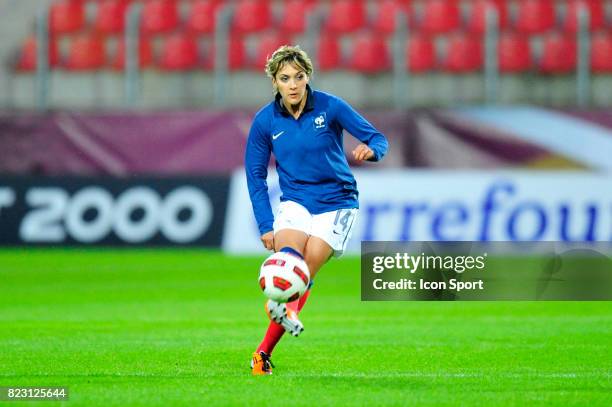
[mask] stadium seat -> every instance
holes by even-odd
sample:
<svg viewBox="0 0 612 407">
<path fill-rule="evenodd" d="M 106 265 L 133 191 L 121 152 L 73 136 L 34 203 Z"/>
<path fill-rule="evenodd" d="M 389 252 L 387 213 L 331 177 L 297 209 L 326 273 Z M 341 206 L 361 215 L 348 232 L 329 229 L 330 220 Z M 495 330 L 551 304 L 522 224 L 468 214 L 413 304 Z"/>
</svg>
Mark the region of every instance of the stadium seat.
<svg viewBox="0 0 612 407">
<path fill-rule="evenodd" d="M 229 46 L 227 47 L 228 67 L 230 71 L 233 71 L 244 68 L 246 64 L 246 55 L 244 43 L 242 37 L 234 35 L 229 40 Z M 206 58 L 201 67 L 205 70 L 213 70 L 215 66 L 216 57 L 215 47 L 212 43 L 206 54 Z"/>
<path fill-rule="evenodd" d="M 422 14 L 418 20 L 417 23 L 418 28 L 429 34 L 445 33 L 454 30 L 460 26 L 460 10 L 456 0 L 430 0 L 422 3 L 423 9 Z"/>
<path fill-rule="evenodd" d="M 341 48 L 338 39 L 334 34 L 324 33 L 319 36 L 317 43 L 317 56 L 316 61 L 318 70 L 323 71 L 328 71 L 338 69 L 342 67 Z"/>
<path fill-rule="evenodd" d="M 543 40 L 543 47 L 541 56 L 538 64 L 540 71 L 544 73 L 555 74 L 568 73 L 572 71 L 576 68 L 576 61 L 577 51 L 575 38 L 572 36 L 564 36 L 558 33 L 550 33 L 545 36 Z"/>
<path fill-rule="evenodd" d="M 191 32 L 204 34 L 208 34 L 214 32 L 216 19 L 216 14 L 219 8 L 224 3 L 218 0 L 192 0 L 187 21 L 187 27 Z"/>
<path fill-rule="evenodd" d="M 151 44 L 148 38 L 141 38 L 139 45 L 139 67 L 142 69 L 148 67 L 152 64 L 153 60 L 153 53 Z M 125 69 L 126 57 L 125 41 L 121 39 L 118 44 L 115 52 L 111 59 L 110 64 L 110 68 L 117 70 L 121 70 Z"/>
<path fill-rule="evenodd" d="M 513 32 L 502 33 L 500 37 L 498 47 L 498 66 L 501 73 L 514 73 L 523 72 L 531 69 L 532 65 L 532 60 L 529 41 L 527 37 Z"/>
<path fill-rule="evenodd" d="M 396 17 L 399 12 L 405 12 L 405 21 L 408 22 L 409 18 L 409 3 L 405 0 L 381 0 L 375 3 L 376 7 L 375 17 L 372 24 L 372 28 L 376 31 L 382 34 L 389 34 L 395 31 L 396 27 Z"/>
<path fill-rule="evenodd" d="M 197 42 L 193 36 L 183 33 L 177 33 L 166 37 L 162 45 L 160 56 L 158 63 L 158 67 L 163 70 L 170 71 L 187 71 L 197 68 L 198 64 L 198 47 Z"/>
<path fill-rule="evenodd" d="M 552 0 L 519 0 L 518 5 L 518 12 L 517 19 L 514 24 L 516 29 L 520 32 L 529 34 L 540 33 L 548 30 L 554 27 L 556 18 L 555 9 L 554 4 Z"/>
<path fill-rule="evenodd" d="M 126 0 L 102 0 L 96 3 L 98 4 L 94 25 L 95 28 L 98 32 L 108 34 L 115 34 L 123 32 L 125 27 L 125 16 L 129 2 Z"/>
<path fill-rule="evenodd" d="M 391 69 L 391 61 L 389 49 L 384 39 L 380 35 L 369 33 L 362 33 L 354 38 L 352 48 L 352 53 L 349 64 L 351 69 L 367 74 L 379 73 Z"/>
<path fill-rule="evenodd" d="M 177 4 L 175 0 L 147 0 L 143 4 L 141 27 L 144 34 L 158 34 L 170 32 L 178 27 L 179 23 L 179 14 Z"/>
<path fill-rule="evenodd" d="M 470 32 L 477 33 L 484 33 L 486 30 L 486 13 L 488 8 L 492 8 L 498 12 L 498 27 L 502 29 L 506 27 L 508 22 L 508 15 L 507 2 L 504 0 L 474 0 L 469 3 L 469 10 L 467 24 L 467 28 Z"/>
<path fill-rule="evenodd" d="M 466 72 L 476 71 L 481 69 L 483 65 L 483 43 L 475 37 L 464 34 L 453 34 L 448 39 L 446 53 L 443 64 L 443 68 L 451 72 L 461 73 Z"/>
<path fill-rule="evenodd" d="M 416 73 L 429 71 L 436 68 L 437 62 L 435 48 L 433 40 L 427 36 L 414 33 L 410 37 L 407 46 L 406 54 L 407 60 L 407 65 L 408 70 Z"/>
<path fill-rule="evenodd" d="M 591 68 L 596 73 L 612 73 L 612 34 L 608 33 L 602 33 L 593 36 L 591 40 Z"/>
<path fill-rule="evenodd" d="M 49 29 L 51 34 L 64 34 L 77 32 L 85 26 L 85 8 L 82 0 L 63 0 L 52 3 L 50 10 L 50 25 Z"/>
<path fill-rule="evenodd" d="M 366 23 L 366 8 L 363 0 L 331 0 L 325 26 L 326 30 L 332 33 L 342 34 L 356 31 L 364 27 Z"/>
<path fill-rule="evenodd" d="M 69 47 L 68 56 L 63 65 L 66 69 L 73 71 L 82 71 L 97 70 L 103 68 L 106 63 L 106 56 L 105 43 L 102 38 L 96 35 L 87 34 L 83 34 L 72 39 Z"/>
<path fill-rule="evenodd" d="M 236 34 L 241 34 L 257 32 L 268 29 L 271 25 L 272 21 L 271 16 L 271 9 L 269 0 L 239 0 L 235 6 L 232 24 L 232 29 Z"/>
<path fill-rule="evenodd" d="M 23 72 L 31 72 L 37 69 L 37 41 L 35 36 L 29 36 L 22 45 L 16 65 L 16 70 Z M 49 44 L 48 64 L 50 68 L 57 66 L 59 58 L 59 55 L 57 42 L 50 39 Z"/>
<path fill-rule="evenodd" d="M 283 45 L 291 45 L 291 38 L 280 34 L 276 32 L 272 32 L 262 35 L 257 44 L 255 57 L 250 65 L 252 69 L 263 70 L 267 60 L 276 49 Z"/>
<path fill-rule="evenodd" d="M 578 11 L 581 3 L 583 4 L 589 12 L 590 18 L 589 26 L 591 30 L 596 30 L 604 27 L 605 23 L 604 3 L 600 0 L 568 0 L 566 6 L 566 11 L 563 22 L 563 29 L 569 32 L 576 32 L 578 28 Z"/>
<path fill-rule="evenodd" d="M 284 33 L 293 34 L 303 33 L 306 29 L 308 15 L 317 5 L 316 1 L 310 0 L 288 0 L 283 3 L 282 14 L 279 23 L 279 27 Z"/>
</svg>

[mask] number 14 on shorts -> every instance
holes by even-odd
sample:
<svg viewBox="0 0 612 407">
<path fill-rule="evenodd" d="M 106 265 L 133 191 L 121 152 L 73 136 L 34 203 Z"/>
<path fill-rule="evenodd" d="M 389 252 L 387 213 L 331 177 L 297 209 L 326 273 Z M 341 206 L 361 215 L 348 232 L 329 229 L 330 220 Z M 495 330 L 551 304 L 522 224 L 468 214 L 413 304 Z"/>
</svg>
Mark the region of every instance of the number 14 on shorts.
<svg viewBox="0 0 612 407">
<path fill-rule="evenodd" d="M 336 214 L 334 222 L 334 228 L 333 232 L 338 235 L 346 233 L 348 229 L 351 225 L 355 215 L 354 210 L 348 209 L 341 209 L 336 211 Z"/>
</svg>

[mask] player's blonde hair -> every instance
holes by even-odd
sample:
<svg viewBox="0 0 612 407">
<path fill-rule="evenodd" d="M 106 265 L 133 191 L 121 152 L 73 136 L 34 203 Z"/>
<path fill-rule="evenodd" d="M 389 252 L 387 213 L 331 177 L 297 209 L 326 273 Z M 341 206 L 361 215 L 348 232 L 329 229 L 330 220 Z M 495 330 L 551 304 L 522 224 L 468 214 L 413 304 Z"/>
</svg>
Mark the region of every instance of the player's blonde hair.
<svg viewBox="0 0 612 407">
<path fill-rule="evenodd" d="M 283 45 L 273 52 L 272 54 L 266 62 L 265 71 L 268 77 L 274 78 L 280 69 L 287 64 L 292 64 L 306 73 L 310 77 L 313 72 L 313 65 L 311 60 L 307 53 L 300 48 L 299 45 L 292 46 L 288 45 Z"/>
</svg>

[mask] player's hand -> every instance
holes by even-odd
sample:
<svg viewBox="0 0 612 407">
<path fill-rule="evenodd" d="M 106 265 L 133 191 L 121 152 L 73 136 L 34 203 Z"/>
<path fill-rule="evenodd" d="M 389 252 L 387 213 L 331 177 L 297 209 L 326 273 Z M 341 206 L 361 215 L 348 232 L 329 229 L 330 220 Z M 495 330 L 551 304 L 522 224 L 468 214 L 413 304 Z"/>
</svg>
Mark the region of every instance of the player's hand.
<svg viewBox="0 0 612 407">
<path fill-rule="evenodd" d="M 272 230 L 261 235 L 261 240 L 264 246 L 267 250 L 274 251 L 274 233 Z"/>
<path fill-rule="evenodd" d="M 368 160 L 373 157 L 374 157 L 374 153 L 372 149 L 370 148 L 365 144 L 359 144 L 352 152 L 354 160 L 359 161 Z"/>
</svg>

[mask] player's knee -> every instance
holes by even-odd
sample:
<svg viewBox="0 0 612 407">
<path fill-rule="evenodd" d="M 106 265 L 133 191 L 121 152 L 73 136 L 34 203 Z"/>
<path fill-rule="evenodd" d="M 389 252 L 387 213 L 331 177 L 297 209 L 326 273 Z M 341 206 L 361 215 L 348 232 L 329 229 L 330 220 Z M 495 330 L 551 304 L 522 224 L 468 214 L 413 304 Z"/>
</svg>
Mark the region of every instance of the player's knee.
<svg viewBox="0 0 612 407">
<path fill-rule="evenodd" d="M 274 238 L 275 250 L 278 251 L 285 247 L 289 247 L 299 252 L 302 256 L 304 255 L 307 238 L 306 234 L 302 232 L 290 230 L 281 230 L 275 234 Z"/>
<path fill-rule="evenodd" d="M 276 236 L 274 241 L 275 247 L 275 251 L 280 251 L 285 248 L 290 248 L 295 251 L 300 253 L 301 256 L 304 257 L 305 245 L 300 241 L 296 239 L 286 239 L 288 238 L 277 239 Z"/>
</svg>

